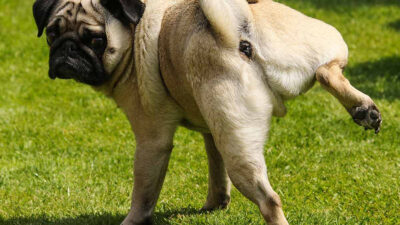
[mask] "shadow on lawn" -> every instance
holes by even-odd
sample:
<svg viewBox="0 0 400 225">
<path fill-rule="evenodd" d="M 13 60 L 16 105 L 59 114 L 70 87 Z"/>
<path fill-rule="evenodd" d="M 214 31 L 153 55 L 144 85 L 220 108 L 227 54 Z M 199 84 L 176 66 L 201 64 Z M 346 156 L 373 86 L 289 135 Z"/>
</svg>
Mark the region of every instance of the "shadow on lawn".
<svg viewBox="0 0 400 225">
<path fill-rule="evenodd" d="M 400 32 L 400 19 L 398 20 L 397 20 L 388 24 L 390 28 L 394 29 L 395 30 Z"/>
<path fill-rule="evenodd" d="M 391 101 L 400 98 L 400 57 L 398 56 L 383 58 L 377 61 L 367 62 L 348 67 L 345 72 L 352 84 L 358 89 L 373 98 L 377 98 L 384 99 Z"/>
<path fill-rule="evenodd" d="M 3 225 L 118 225 L 122 222 L 126 215 L 118 214 L 113 214 L 105 213 L 103 214 L 94 214 L 82 215 L 70 218 L 52 219 L 48 218 L 46 215 L 42 215 L 31 217 L 18 218 L 4 219 L 0 217 L 0 224 Z M 163 212 L 154 212 L 153 225 L 166 225 L 170 224 L 170 220 L 177 217 L 182 215 L 186 216 L 204 214 L 206 213 L 200 211 L 200 210 L 190 207 L 185 208 Z"/>
<path fill-rule="evenodd" d="M 300 2 L 305 3 L 309 3 L 319 8 L 330 9 L 337 9 L 342 8 L 347 10 L 348 9 L 356 8 L 362 6 L 386 5 L 395 5 L 400 6 L 400 1 L 398 0 L 303 0 Z M 284 2 L 298 2 L 298 0 L 287 0 Z"/>
</svg>

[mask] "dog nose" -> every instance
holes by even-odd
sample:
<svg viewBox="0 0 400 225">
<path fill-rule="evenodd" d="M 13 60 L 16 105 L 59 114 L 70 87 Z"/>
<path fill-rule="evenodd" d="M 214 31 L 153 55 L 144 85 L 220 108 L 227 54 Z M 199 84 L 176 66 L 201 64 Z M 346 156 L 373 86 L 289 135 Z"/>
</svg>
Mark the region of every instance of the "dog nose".
<svg viewBox="0 0 400 225">
<path fill-rule="evenodd" d="M 71 41 L 67 40 L 69 41 L 66 41 L 64 45 L 64 49 L 67 54 L 76 53 L 77 49 L 77 44 L 76 46 L 75 42 Z"/>
</svg>

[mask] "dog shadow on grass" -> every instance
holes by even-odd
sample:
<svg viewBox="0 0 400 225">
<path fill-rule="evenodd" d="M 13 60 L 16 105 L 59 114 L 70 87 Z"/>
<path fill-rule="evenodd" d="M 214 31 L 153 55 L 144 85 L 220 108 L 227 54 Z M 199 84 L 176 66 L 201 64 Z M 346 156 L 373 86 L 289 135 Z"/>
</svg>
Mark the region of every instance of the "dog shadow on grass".
<svg viewBox="0 0 400 225">
<path fill-rule="evenodd" d="M 0 217 L 0 224 L 3 225 L 119 225 L 125 218 L 126 214 L 121 214 L 101 213 L 99 214 L 90 214 L 80 215 L 75 217 L 57 218 L 50 218 L 45 215 L 41 215 L 30 217 L 12 218 L 8 219 L 4 219 Z M 172 223 L 168 222 L 172 219 L 179 217 L 185 217 L 193 215 L 206 214 L 198 209 L 190 207 L 185 208 L 173 210 L 162 212 L 154 212 L 153 223 L 155 225 L 167 225 Z"/>
<path fill-rule="evenodd" d="M 313 5 L 319 8 L 334 10 L 343 10 L 345 11 L 363 6 L 369 6 L 390 5 L 400 6 L 399 0 L 303 0 L 300 2 L 304 3 L 308 3 Z M 285 2 L 298 2 L 298 0 L 285 0 Z"/>
<path fill-rule="evenodd" d="M 400 19 L 397 20 L 392 22 L 388 24 L 389 27 L 399 32 L 400 32 Z"/>
<path fill-rule="evenodd" d="M 366 62 L 350 66 L 346 69 L 345 74 L 356 88 L 368 95 L 374 99 L 385 99 L 389 101 L 400 99 L 400 56 L 389 57 L 380 59 L 376 61 Z"/>
</svg>

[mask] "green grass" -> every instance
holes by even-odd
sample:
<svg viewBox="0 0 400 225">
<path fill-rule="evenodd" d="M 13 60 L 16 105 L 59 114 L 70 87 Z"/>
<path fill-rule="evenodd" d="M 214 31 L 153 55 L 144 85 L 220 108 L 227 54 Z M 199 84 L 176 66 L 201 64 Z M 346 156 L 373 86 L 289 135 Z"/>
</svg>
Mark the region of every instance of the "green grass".
<svg viewBox="0 0 400 225">
<path fill-rule="evenodd" d="M 32 0 L 0 0 L 0 224 L 119 224 L 129 210 L 132 181 L 132 169 L 135 141 L 126 118 L 113 102 L 86 86 L 69 81 L 52 81 L 47 78 L 47 63 L 48 51 L 44 39 L 37 39 L 35 26 L 31 13 Z M 273 120 L 269 141 L 265 148 L 265 155 L 272 185 L 282 198 L 284 210 L 291 224 L 400 224 L 400 20 L 400 1 L 394 0 L 281 0 L 289 5 L 309 15 L 323 20 L 337 27 L 342 33 L 350 48 L 350 61 L 346 75 L 356 87 L 373 97 L 380 109 L 384 120 L 381 134 L 375 135 L 355 125 L 345 111 L 334 98 L 317 85 L 309 93 L 287 103 L 289 111 L 287 117 Z M 232 202 L 227 210 L 206 214 L 199 214 L 198 210 L 205 201 L 207 186 L 207 169 L 206 156 L 200 134 L 180 128 L 176 134 L 175 145 L 167 176 L 155 213 L 155 224 L 263 224 L 258 209 L 234 189 L 232 193 Z"/>
</svg>

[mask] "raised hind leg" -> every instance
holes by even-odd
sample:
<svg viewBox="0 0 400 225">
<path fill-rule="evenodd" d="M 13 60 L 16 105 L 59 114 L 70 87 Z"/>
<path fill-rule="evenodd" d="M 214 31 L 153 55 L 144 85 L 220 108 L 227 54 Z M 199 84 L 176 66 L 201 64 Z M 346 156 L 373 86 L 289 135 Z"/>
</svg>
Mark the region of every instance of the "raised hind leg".
<svg viewBox="0 0 400 225">
<path fill-rule="evenodd" d="M 342 64 L 338 61 L 333 61 L 328 64 L 322 66 L 317 69 L 316 76 L 317 80 L 321 83 L 322 86 L 338 99 L 350 114 L 355 122 L 366 129 L 374 129 L 377 134 L 379 132 L 382 120 L 381 115 L 376 105 L 370 97 L 353 87 L 347 79 L 343 76 L 342 71 Z"/>
</svg>

